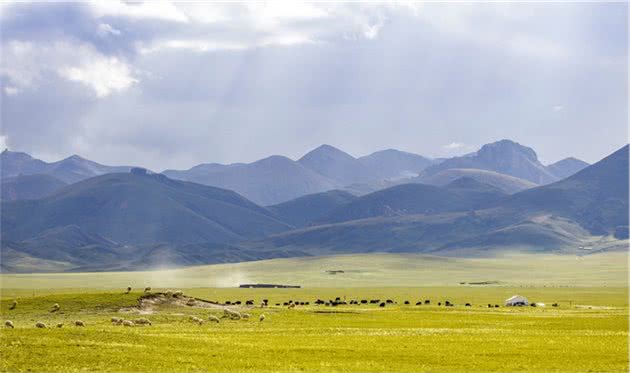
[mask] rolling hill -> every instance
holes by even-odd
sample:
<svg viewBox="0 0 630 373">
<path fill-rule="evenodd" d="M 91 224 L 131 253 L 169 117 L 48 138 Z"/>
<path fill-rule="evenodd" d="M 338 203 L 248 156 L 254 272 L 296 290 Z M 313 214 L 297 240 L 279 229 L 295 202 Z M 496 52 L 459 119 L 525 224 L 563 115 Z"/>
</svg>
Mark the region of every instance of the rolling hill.
<svg viewBox="0 0 630 373">
<path fill-rule="evenodd" d="M 459 200 L 453 199 L 449 190 L 422 185 L 402 185 L 359 198 L 331 214 L 329 223 L 282 233 L 244 244 L 249 249 L 255 248 L 262 251 L 271 249 L 300 250 L 314 255 L 381 251 L 398 252 L 428 252 L 460 256 L 475 256 L 503 250 L 538 251 L 577 251 L 578 246 L 600 242 L 606 245 L 628 239 L 628 145 L 611 155 L 568 178 L 555 183 L 527 190 L 495 200 L 486 205 L 467 212 L 456 206 Z M 404 205 L 404 214 L 389 213 Z M 389 203 L 397 203 L 396 195 L 404 202 L 392 208 Z M 419 192 L 433 198 L 416 199 Z M 437 213 L 439 208 L 450 212 Z"/>
<path fill-rule="evenodd" d="M 434 174 L 415 178 L 411 181 L 438 186 L 444 186 L 460 178 L 465 177 L 474 179 L 481 183 L 491 185 L 501 190 L 506 193 L 511 194 L 527 189 L 530 189 L 538 185 L 529 181 L 512 176 L 492 171 L 469 168 L 460 169 L 454 168 L 440 171 Z"/>
<path fill-rule="evenodd" d="M 358 198 L 348 192 L 337 190 L 333 190 L 326 192 L 313 194 L 305 196 L 273 206 L 269 206 L 268 209 L 274 212 L 284 221 L 296 227 L 303 227 L 314 223 L 330 213 L 338 207 Z"/>
<path fill-rule="evenodd" d="M 445 169 L 433 175 L 465 175 L 440 186 L 413 183 L 397 185 L 359 197 L 337 190 L 313 194 L 264 208 L 229 190 L 170 179 L 163 175 L 138 172 L 105 174 L 63 187 L 42 199 L 2 201 L 2 269 L 11 271 L 36 270 L 77 270 L 136 269 L 154 266 L 187 265 L 281 257 L 376 252 L 413 252 L 457 256 L 491 255 L 509 250 L 537 252 L 579 252 L 579 246 L 588 246 L 598 250 L 623 247 L 628 238 L 628 145 L 563 180 L 508 195 L 499 183 L 483 183 L 492 177 L 513 182 L 512 178 L 488 170 L 470 169 Z M 254 164 L 208 165 L 193 171 L 203 175 L 229 175 L 222 182 L 251 180 L 241 175 L 255 175 L 254 180 L 267 180 L 273 193 L 275 179 L 288 167 L 336 184 L 322 175 L 284 157 L 272 157 L 257 165 L 254 173 L 248 168 Z M 277 191 L 291 184 L 281 180 Z"/>
<path fill-rule="evenodd" d="M 271 212 L 249 201 L 232 191 L 169 179 L 162 175 L 119 173 L 100 176 L 67 186 L 51 196 L 37 200 L 3 202 L 2 227 L 2 241 L 26 242 L 67 226 L 74 226 L 87 235 L 96 235 L 120 245 L 138 245 L 160 243 L 182 244 L 204 242 L 224 243 L 268 235 L 289 229 L 288 225 L 276 219 Z"/>
<path fill-rule="evenodd" d="M 31 175 L 23 175 L 2 179 L 0 188 L 2 200 L 35 199 L 41 198 L 50 195 L 68 184 L 52 176 L 43 174 L 33 174 Z"/>
<path fill-rule="evenodd" d="M 503 203 L 503 207 L 528 214 L 539 212 L 551 213 L 574 220 L 594 234 L 613 234 L 618 227 L 628 227 L 628 147 L 627 145 L 600 161 L 559 182 L 528 190 L 513 195 Z"/>
<path fill-rule="evenodd" d="M 417 214 L 424 214 L 428 215 L 448 212 L 465 211 L 489 205 L 505 196 L 503 192 L 491 186 L 480 183 L 470 178 L 459 179 L 444 187 L 438 187 L 415 183 L 399 185 L 372 193 L 358 198 L 348 203 L 338 207 L 319 221 L 323 223 L 334 223 L 383 216 L 397 216 Z"/>
</svg>

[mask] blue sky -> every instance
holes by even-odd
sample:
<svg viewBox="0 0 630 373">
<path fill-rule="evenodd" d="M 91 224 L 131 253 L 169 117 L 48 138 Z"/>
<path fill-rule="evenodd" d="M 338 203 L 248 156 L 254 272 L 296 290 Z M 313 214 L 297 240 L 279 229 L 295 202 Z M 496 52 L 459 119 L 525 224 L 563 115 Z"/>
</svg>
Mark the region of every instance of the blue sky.
<svg viewBox="0 0 630 373">
<path fill-rule="evenodd" d="M 309 3 L 287 2 L 206 4 L 200 3 L 130 3 L 110 1 L 86 3 L 2 3 L 0 10 L 2 54 L 0 80 L 2 85 L 1 142 L 13 150 L 21 150 L 51 161 L 76 153 L 106 164 L 138 164 L 157 170 L 189 167 L 198 163 L 251 161 L 276 153 L 295 158 L 324 142 L 358 156 L 390 147 L 430 156 L 450 156 L 469 152 L 486 143 L 507 137 L 534 148 L 546 163 L 572 155 L 593 163 L 627 142 L 627 3 Z"/>
</svg>

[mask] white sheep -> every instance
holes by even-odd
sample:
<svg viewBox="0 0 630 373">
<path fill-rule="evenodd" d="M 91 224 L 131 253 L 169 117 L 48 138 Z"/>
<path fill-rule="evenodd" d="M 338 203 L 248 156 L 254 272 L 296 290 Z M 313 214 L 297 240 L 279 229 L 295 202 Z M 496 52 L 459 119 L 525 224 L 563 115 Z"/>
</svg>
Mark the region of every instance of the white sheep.
<svg viewBox="0 0 630 373">
<path fill-rule="evenodd" d="M 264 314 L 260 314 L 259 318 L 259 322 L 260 320 L 261 322 L 265 320 L 265 316 Z"/>
<path fill-rule="evenodd" d="M 190 298 L 186 303 L 187 306 L 193 306 L 197 303 L 196 302 L 194 298 Z"/>
<path fill-rule="evenodd" d="M 250 317 L 250 315 L 246 313 L 244 313 L 240 316 L 244 319 L 249 319 Z"/>
<path fill-rule="evenodd" d="M 128 327 L 132 327 L 134 326 L 134 322 L 130 320 L 123 320 L 122 323 L 123 326 Z"/>
<path fill-rule="evenodd" d="M 134 320 L 134 323 L 138 325 L 147 325 L 151 326 L 152 325 L 151 321 L 145 318 L 142 318 Z"/>
<path fill-rule="evenodd" d="M 52 307 L 50 311 L 49 312 L 53 313 L 59 310 L 60 308 L 59 304 L 55 303 Z"/>
<path fill-rule="evenodd" d="M 173 293 L 174 298 L 175 297 L 180 297 L 184 295 L 183 291 L 179 290 L 175 291 Z"/>
<path fill-rule="evenodd" d="M 290 303 L 288 307 L 288 309 L 292 309 L 295 308 L 295 303 Z"/>
<path fill-rule="evenodd" d="M 64 325 L 64 323 L 57 323 L 56 327 L 58 328 L 62 328 Z"/>
<path fill-rule="evenodd" d="M 117 323 L 121 322 L 122 319 L 117 317 L 112 317 L 111 320 L 112 323 Z"/>
<path fill-rule="evenodd" d="M 215 323 L 219 323 L 220 321 L 221 320 L 217 317 L 213 315 L 211 315 L 208 317 L 208 321 L 215 322 Z"/>
<path fill-rule="evenodd" d="M 10 307 L 9 306 L 9 310 L 11 310 L 15 309 L 18 303 L 17 300 L 13 300 L 13 301 Z"/>
<path fill-rule="evenodd" d="M 86 325 L 83 321 L 79 320 L 77 320 L 74 322 L 75 326 L 80 327 L 85 327 Z"/>
<path fill-rule="evenodd" d="M 35 324 L 36 328 L 47 328 L 47 325 L 44 323 L 39 321 Z"/>
<path fill-rule="evenodd" d="M 230 309 L 225 308 L 224 311 L 224 315 L 234 320 L 240 320 L 242 316 L 241 315 L 239 312 L 230 310 Z"/>
<path fill-rule="evenodd" d="M 170 297 L 173 296 L 174 291 L 169 289 L 170 290 L 168 290 L 165 292 L 166 296 Z"/>
<path fill-rule="evenodd" d="M 12 321 L 8 320 L 6 321 L 5 322 L 5 327 L 10 328 L 14 328 L 14 325 Z"/>
<path fill-rule="evenodd" d="M 191 321 L 192 321 L 200 325 L 202 325 L 204 321 L 204 320 L 201 319 L 195 316 L 192 316 L 190 317 Z"/>
<path fill-rule="evenodd" d="M 145 294 L 146 293 L 151 291 L 151 287 L 146 287 L 144 290 Z"/>
</svg>

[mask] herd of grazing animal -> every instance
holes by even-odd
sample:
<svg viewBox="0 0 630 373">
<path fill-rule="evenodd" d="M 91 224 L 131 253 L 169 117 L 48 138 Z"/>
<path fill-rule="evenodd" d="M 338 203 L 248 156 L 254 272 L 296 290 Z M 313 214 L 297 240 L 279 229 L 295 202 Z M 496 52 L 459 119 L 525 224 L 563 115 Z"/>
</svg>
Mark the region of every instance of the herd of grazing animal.
<svg viewBox="0 0 630 373">
<path fill-rule="evenodd" d="M 391 299 L 384 300 L 376 299 L 346 300 L 345 295 L 343 298 L 339 297 L 327 300 L 318 299 L 312 303 L 317 306 L 327 306 L 354 305 L 358 306 L 363 305 L 376 305 L 381 307 L 398 303 Z M 208 321 L 219 324 L 222 318 L 226 318 L 230 320 L 247 320 L 251 317 L 249 314 L 223 307 L 224 315 L 220 318 L 214 315 L 209 315 L 207 320 L 202 319 L 196 316 L 190 316 L 189 320 L 194 323 L 201 325 Z M 144 318 L 140 318 L 133 320 L 129 320 L 117 317 L 111 317 L 111 325 L 128 327 L 141 326 L 151 326 L 152 322 L 148 319 Z M 291 300 L 281 303 L 275 303 L 276 306 L 284 306 L 288 309 L 294 309 L 298 306 L 309 306 L 310 302 L 306 301 Z M 160 294 L 175 298 L 185 298 L 184 293 L 180 290 L 169 290 Z M 62 307 L 56 302 L 47 312 L 54 313 L 58 312 Z M 430 299 L 416 301 L 415 306 L 427 305 L 431 305 Z M 81 320 L 75 320 L 72 324 L 76 327 L 86 327 L 86 323 Z M 36 328 L 44 329 L 48 328 L 47 324 L 38 320 L 35 324 Z M 197 305 L 196 298 L 189 298 L 186 302 L 187 307 Z M 15 329 L 15 324 L 10 320 L 5 320 L 5 328 Z M 238 300 L 236 301 L 225 301 L 224 305 L 231 305 L 240 306 L 242 302 Z M 9 306 L 8 310 L 15 310 L 18 304 L 17 300 L 13 300 Z M 264 298 L 260 304 L 260 308 L 269 307 L 269 300 Z M 254 300 L 246 300 L 244 304 L 250 307 L 254 307 Z M 454 304 L 447 300 L 443 302 L 445 307 L 454 307 Z M 499 308 L 498 304 L 492 304 L 488 303 L 487 308 Z M 259 322 L 264 321 L 267 317 L 263 314 L 259 314 Z M 144 293 L 151 293 L 151 287 L 144 287 Z M 403 303 L 406 307 L 413 303 L 406 299 Z M 62 328 L 65 324 L 62 322 L 56 324 L 56 328 Z M 126 288 L 125 294 L 129 294 L 132 290 L 131 286 Z M 472 303 L 468 302 L 463 305 L 466 307 L 473 307 Z M 553 303 L 552 307 L 559 307 L 558 303 Z M 438 302 L 436 306 L 442 306 L 442 302 Z M 220 304 L 216 302 L 209 303 Z"/>
</svg>

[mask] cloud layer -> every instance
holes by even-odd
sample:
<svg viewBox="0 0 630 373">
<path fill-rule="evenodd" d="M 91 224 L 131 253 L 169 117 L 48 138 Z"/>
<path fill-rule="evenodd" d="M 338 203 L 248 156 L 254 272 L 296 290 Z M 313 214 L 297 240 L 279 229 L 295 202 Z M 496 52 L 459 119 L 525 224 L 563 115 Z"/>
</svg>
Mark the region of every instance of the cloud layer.
<svg viewBox="0 0 630 373">
<path fill-rule="evenodd" d="M 627 3 L 563 3 L 393 4 L 267 2 L 214 4 L 153 2 L 137 3 L 107 1 L 87 3 L 3 3 L 0 10 L 2 38 L 2 137 L 10 148 L 29 152 L 46 159 L 57 159 L 75 153 L 109 164 L 134 163 L 156 169 L 188 167 L 196 163 L 249 161 L 275 153 L 296 157 L 322 143 L 330 143 L 357 155 L 392 147 L 431 156 L 462 154 L 484 143 L 507 137 L 534 147 L 547 162 L 571 155 L 593 162 L 627 142 Z"/>
</svg>

